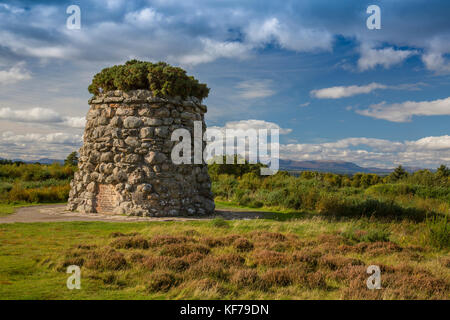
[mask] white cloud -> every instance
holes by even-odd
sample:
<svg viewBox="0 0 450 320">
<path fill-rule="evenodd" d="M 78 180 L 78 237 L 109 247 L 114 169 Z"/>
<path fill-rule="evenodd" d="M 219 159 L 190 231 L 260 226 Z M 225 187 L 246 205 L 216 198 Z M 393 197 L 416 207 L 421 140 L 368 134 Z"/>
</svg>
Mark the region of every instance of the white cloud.
<svg viewBox="0 0 450 320">
<path fill-rule="evenodd" d="M 272 135 L 277 133 L 272 130 L 277 130 L 280 135 L 289 134 L 293 129 L 281 128 L 278 124 L 261 120 L 250 119 L 246 120 L 228 122 L 222 127 L 208 127 L 207 132 L 208 141 L 206 151 L 209 160 L 214 154 L 210 150 L 221 151 L 226 154 L 234 154 L 238 153 L 242 158 L 246 158 L 255 162 L 258 160 L 264 162 L 268 160 L 270 153 L 264 152 L 279 145 L 279 143 L 271 139 Z M 267 140 L 262 139 L 260 130 L 266 130 Z"/>
<path fill-rule="evenodd" d="M 432 137 L 427 137 L 420 139 L 416 141 L 409 141 L 405 142 L 406 146 L 413 149 L 418 150 L 437 150 L 435 151 L 444 150 L 450 150 L 450 138 L 449 134 L 444 136 Z"/>
<path fill-rule="evenodd" d="M 372 167 L 392 168 L 400 164 L 410 166 L 417 166 L 434 168 L 443 163 L 450 164 L 450 135 L 425 137 L 414 141 L 395 141 L 384 139 L 361 137 L 352 137 L 338 140 L 333 142 L 317 143 L 298 143 L 278 144 L 281 158 L 295 160 L 328 160 L 353 162 L 361 166 Z M 222 139 L 208 143 L 209 150 L 226 145 L 235 145 L 234 137 L 225 137 L 226 129 L 237 130 L 233 132 L 237 136 L 238 142 L 245 143 L 247 156 L 257 151 L 249 147 L 245 134 L 248 129 L 279 129 L 281 135 L 290 133 L 292 129 L 284 129 L 275 123 L 262 120 L 251 120 L 228 122 L 222 127 L 209 127 L 208 130 L 220 130 L 223 135 Z M 267 145 L 263 140 L 263 147 Z"/>
<path fill-rule="evenodd" d="M 414 141 L 404 141 L 404 142 L 361 137 L 357 138 L 348 138 L 339 140 L 335 142 L 315 144 L 280 144 L 280 156 L 285 159 L 300 160 L 324 160 L 347 161 L 356 163 L 362 166 L 371 167 L 381 167 L 390 168 L 400 164 L 411 166 L 421 166 L 435 168 L 441 164 L 450 164 L 450 137 L 449 135 L 434 137 L 427 137 Z"/>
<path fill-rule="evenodd" d="M 141 10 L 128 13 L 125 16 L 125 20 L 126 22 L 135 26 L 142 27 L 146 27 L 155 26 L 155 24 L 161 21 L 163 17 L 152 8 L 145 8 Z"/>
<path fill-rule="evenodd" d="M 431 101 L 424 101 L 418 102 L 412 101 L 408 101 L 400 103 L 388 104 L 384 102 L 377 104 L 371 105 L 366 109 L 356 111 L 358 114 L 375 118 L 382 119 L 394 122 L 406 122 L 411 121 L 412 116 L 427 116 L 446 115 L 450 115 L 450 97 L 443 99 L 439 99 Z"/>
<path fill-rule="evenodd" d="M 422 60 L 425 64 L 426 68 L 439 74 L 441 74 L 450 73 L 450 63 L 448 60 L 444 59 L 443 54 L 438 52 L 430 52 L 422 55 Z"/>
<path fill-rule="evenodd" d="M 35 133 L 19 134 L 15 134 L 12 132 L 8 131 L 1 134 L 0 138 L 0 142 L 6 142 L 20 144 L 35 143 L 58 144 L 76 145 L 80 145 L 82 141 L 82 135 L 76 135 L 59 132 L 54 133 L 42 134 Z"/>
<path fill-rule="evenodd" d="M 450 53 L 450 36 L 448 35 L 434 37 L 429 41 L 427 50 L 422 56 L 422 60 L 428 70 L 435 72 L 437 74 L 445 74 L 450 73 L 450 61 L 444 57 L 444 55 Z"/>
<path fill-rule="evenodd" d="M 356 85 L 348 86 L 336 86 L 317 90 L 313 90 L 309 93 L 313 96 L 320 99 L 337 99 L 341 98 L 348 97 L 360 94 L 366 94 L 371 92 L 377 89 L 387 89 L 388 86 L 374 82 L 367 85 L 361 86 Z"/>
<path fill-rule="evenodd" d="M 0 10 L 2 9 L 9 12 L 10 13 L 15 14 L 19 14 L 24 12 L 26 11 L 22 8 L 17 7 L 2 3 L 0 3 Z"/>
<path fill-rule="evenodd" d="M 78 149 L 82 143 L 82 136 L 60 132 L 42 133 L 35 133 L 17 134 L 10 131 L 0 133 L 0 157 L 10 159 L 37 160 L 46 157 L 56 159 L 65 159 L 68 154 Z"/>
<path fill-rule="evenodd" d="M 364 71 L 375 68 L 376 66 L 380 65 L 387 69 L 394 65 L 398 64 L 402 62 L 406 59 L 419 53 L 415 50 L 396 50 L 391 47 L 380 49 L 373 49 L 366 45 L 362 45 L 360 49 L 360 53 L 361 55 L 357 63 L 359 71 Z"/>
<path fill-rule="evenodd" d="M 329 32 L 325 30 L 302 27 L 298 25 L 289 25 L 286 23 L 281 23 L 277 18 L 273 17 L 262 21 L 255 21 L 249 24 L 246 30 L 246 39 L 251 43 L 257 46 L 265 45 L 272 42 L 278 43 L 281 47 L 286 49 L 300 52 L 304 51 L 325 50 L 331 50 L 333 38 Z"/>
<path fill-rule="evenodd" d="M 26 37 L 18 34 L 14 34 L 7 31 L 0 31 L 0 37 L 3 46 L 7 47 L 11 50 L 17 54 L 22 55 L 44 59 L 69 59 L 74 57 L 74 53 L 78 51 L 69 44 L 65 46 L 49 44 L 44 40 L 38 40 L 40 39 Z"/>
<path fill-rule="evenodd" d="M 51 109 L 43 108 L 36 107 L 31 109 L 23 110 L 13 110 L 10 108 L 0 108 L 0 120 L 6 120 L 18 122 L 37 123 L 64 125 L 69 127 L 78 128 L 84 128 L 85 124 L 85 119 L 82 117 L 75 117 L 63 116 Z"/>
<path fill-rule="evenodd" d="M 207 38 L 201 38 L 200 41 L 201 47 L 199 51 L 180 55 L 181 56 L 169 56 L 169 59 L 177 61 L 183 65 L 194 65 L 211 62 L 217 59 L 222 58 L 235 58 L 242 59 L 247 58 L 252 48 L 248 45 L 237 41 L 226 41 L 222 42 Z"/>
<path fill-rule="evenodd" d="M 27 71 L 24 67 L 24 63 L 19 63 L 6 70 L 0 70 L 0 84 L 14 84 L 20 81 L 27 80 L 31 79 L 31 75 L 29 71 Z"/>
<path fill-rule="evenodd" d="M 225 130 L 225 129 L 240 130 L 245 130 L 252 129 L 256 130 L 263 129 L 271 130 L 274 129 L 278 129 L 280 134 L 289 134 L 293 130 L 286 128 L 281 128 L 277 123 L 269 122 L 262 120 L 249 119 L 249 120 L 234 121 L 228 122 L 222 127 L 212 127 L 210 128 Z"/>
<path fill-rule="evenodd" d="M 239 97 L 246 99 L 252 99 L 263 98 L 271 96 L 277 93 L 272 88 L 272 80 L 249 80 L 238 83 L 237 87 L 240 91 Z"/>
<path fill-rule="evenodd" d="M 84 117 L 63 117 L 63 124 L 69 127 L 76 128 L 83 128 L 85 127 L 86 121 Z"/>
</svg>

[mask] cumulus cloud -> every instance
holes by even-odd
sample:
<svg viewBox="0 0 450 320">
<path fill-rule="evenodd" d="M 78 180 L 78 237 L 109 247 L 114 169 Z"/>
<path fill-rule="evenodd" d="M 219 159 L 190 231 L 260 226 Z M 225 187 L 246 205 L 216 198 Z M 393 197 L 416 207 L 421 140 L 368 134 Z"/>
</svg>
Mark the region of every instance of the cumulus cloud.
<svg viewBox="0 0 450 320">
<path fill-rule="evenodd" d="M 27 143 L 42 143 L 55 144 L 76 145 L 80 145 L 82 139 L 81 135 L 74 135 L 60 132 L 44 134 L 33 133 L 21 134 L 14 134 L 12 131 L 2 132 L 1 139 L 2 142 L 8 142 L 20 144 Z"/>
<path fill-rule="evenodd" d="M 420 139 L 416 141 L 407 141 L 406 144 L 408 147 L 421 150 L 437 150 L 435 151 L 444 150 L 450 150 L 450 136 L 446 135 L 445 136 L 433 137 L 427 137 Z"/>
<path fill-rule="evenodd" d="M 154 9 L 152 8 L 143 8 L 143 9 L 136 11 L 130 12 L 125 15 L 125 22 L 126 22 L 135 26 L 142 27 L 148 27 L 155 26 L 156 23 L 160 22 L 163 18 L 163 16 Z"/>
<path fill-rule="evenodd" d="M 270 130 L 274 129 L 278 129 L 280 134 L 288 134 L 292 132 L 292 129 L 286 128 L 281 128 L 277 123 L 269 122 L 262 120 L 249 119 L 249 120 L 234 121 L 228 122 L 222 127 L 215 126 L 210 128 L 224 130 L 228 129 L 235 130 L 245 130 L 252 129 L 256 130 L 265 129 Z"/>
<path fill-rule="evenodd" d="M 395 141 L 384 139 L 361 137 L 352 137 L 338 140 L 333 142 L 317 143 L 294 143 L 282 144 L 275 142 L 272 146 L 278 146 L 280 151 L 280 158 L 294 160 L 329 160 L 354 162 L 362 166 L 391 168 L 400 164 L 409 166 L 436 167 L 443 163 L 450 163 L 450 135 L 425 137 L 417 140 Z M 208 150 L 229 144 L 233 146 L 238 145 L 240 140 L 246 147 L 242 156 L 255 156 L 254 151 L 249 146 L 250 140 L 246 141 L 246 131 L 250 129 L 279 129 L 282 135 L 291 133 L 291 129 L 283 129 L 276 123 L 255 119 L 230 122 L 221 127 L 209 127 L 208 130 L 211 135 L 216 130 L 222 131 L 222 138 L 208 143 Z M 238 135 L 227 137 L 225 134 L 227 129 L 237 130 Z M 267 147 L 272 141 L 263 142 L 262 146 Z M 238 144 L 233 140 L 236 136 Z M 235 151 L 236 147 L 231 149 Z"/>
<path fill-rule="evenodd" d="M 325 88 L 317 90 L 312 90 L 310 93 L 313 97 L 321 99 L 337 99 L 347 97 L 349 97 L 360 94 L 366 94 L 371 92 L 377 89 L 387 89 L 388 86 L 374 82 L 367 85 L 360 86 L 356 85 L 348 86 L 336 86 L 328 88 Z"/>
<path fill-rule="evenodd" d="M 263 98 L 268 97 L 273 95 L 277 92 L 271 88 L 273 85 L 271 80 L 249 80 L 238 83 L 236 87 L 240 90 L 239 97 L 246 99 L 252 99 Z"/>
<path fill-rule="evenodd" d="M 380 49 L 375 49 L 371 48 L 367 45 L 362 45 L 360 51 L 361 55 L 357 63 L 359 71 L 365 71 L 371 69 L 373 69 L 379 65 L 387 69 L 394 65 L 402 63 L 403 61 L 412 56 L 419 53 L 415 50 L 397 50 L 391 47 Z"/>
<path fill-rule="evenodd" d="M 275 151 L 279 148 L 279 137 L 276 132 L 281 135 L 289 134 L 292 130 L 290 129 L 281 128 L 278 124 L 261 120 L 250 119 L 246 120 L 227 122 L 223 127 L 209 127 L 206 132 L 208 141 L 206 151 L 206 158 L 209 159 L 225 154 L 230 155 L 238 154 L 241 159 L 247 159 L 252 163 L 259 161 L 268 164 L 274 158 L 278 159 L 278 152 Z"/>
<path fill-rule="evenodd" d="M 436 52 L 429 52 L 422 55 L 422 60 L 425 64 L 426 68 L 437 73 L 441 74 L 446 73 L 450 73 L 450 62 L 445 59 L 444 58 L 442 53 Z"/>
<path fill-rule="evenodd" d="M 84 22 L 82 28 L 75 32 L 56 25 L 61 19 L 61 9 L 57 6 L 32 6 L 14 16 L 9 15 L 0 20 L 2 45 L 17 54 L 42 59 L 58 59 L 82 61 L 96 60 L 118 62 L 129 57 L 145 57 L 157 60 L 162 59 L 188 66 L 211 62 L 221 58 L 246 58 L 254 51 L 269 44 L 274 43 L 285 49 L 300 52 L 320 50 L 331 50 L 333 38 L 332 34 L 323 28 L 305 27 L 297 22 L 289 22 L 276 17 L 264 18 L 251 11 L 226 7 L 221 10 L 213 5 L 202 4 L 202 9 L 198 9 L 198 4 L 188 2 L 178 3 L 154 2 L 151 7 L 126 6 L 124 1 L 111 1 L 106 2 L 105 15 L 96 15 L 105 4 L 95 0 L 92 19 Z M 30 26 L 39 28 L 40 32 L 18 32 L 7 26 L 16 24 L 25 19 Z M 238 30 L 242 33 L 242 37 L 234 37 L 232 33 Z M 88 5 L 82 8 L 82 17 L 88 9 Z M 91 50 L 94 45 L 98 50 Z M 116 35 L 111 39 L 110 34 Z"/>
<path fill-rule="evenodd" d="M 450 73 L 450 61 L 444 57 L 446 54 L 450 53 L 450 35 L 440 35 L 432 38 L 429 42 L 428 47 L 426 51 L 422 56 L 422 60 L 428 70 L 432 71 L 437 74 L 446 74 Z"/>
<path fill-rule="evenodd" d="M 75 117 L 63 116 L 53 110 L 45 108 L 40 108 L 38 107 L 30 109 L 24 110 L 15 110 L 8 108 L 0 108 L 0 120 L 6 120 L 18 122 L 53 124 L 62 125 L 75 128 L 84 128 L 85 124 L 85 119 L 82 117 Z"/>
<path fill-rule="evenodd" d="M 427 116 L 450 115 L 450 97 L 442 99 L 439 99 L 431 101 L 422 101 L 418 102 L 412 101 L 408 101 L 400 103 L 388 104 L 384 102 L 377 104 L 370 105 L 367 109 L 359 110 L 355 110 L 358 114 L 374 118 L 387 120 L 393 122 L 410 122 L 413 116 Z"/>
<path fill-rule="evenodd" d="M 329 32 L 323 29 L 308 28 L 297 25 L 292 25 L 285 23 L 281 23 L 278 18 L 273 17 L 268 19 L 260 21 L 253 21 L 246 29 L 246 37 L 248 41 L 256 46 L 264 45 L 273 42 L 277 43 L 281 47 L 286 49 L 300 52 L 304 51 L 325 50 L 331 50 L 333 38 Z"/>
<path fill-rule="evenodd" d="M 237 41 L 218 41 L 207 38 L 201 38 L 199 49 L 195 51 L 177 56 L 171 55 L 168 59 L 176 61 L 184 65 L 194 65 L 211 62 L 220 58 L 234 58 L 243 59 L 248 57 L 252 48 L 248 45 Z"/>
<path fill-rule="evenodd" d="M 75 135 L 62 132 L 40 133 L 35 133 L 17 134 L 10 131 L 0 133 L 0 157 L 11 159 L 36 160 L 44 157 L 56 159 L 64 159 L 70 152 L 74 151 L 80 147 L 82 143 L 82 136 L 75 134 Z"/>
<path fill-rule="evenodd" d="M 394 85 L 387 85 L 374 82 L 367 85 L 338 86 L 314 90 L 310 91 L 310 95 L 316 98 L 323 99 L 336 99 L 349 97 L 361 94 L 366 94 L 370 93 L 375 90 L 387 89 L 396 90 L 403 90 L 416 91 L 421 90 L 421 86 L 426 86 L 426 83 L 421 82 L 415 83 L 409 83 Z"/>
<path fill-rule="evenodd" d="M 29 71 L 27 71 L 24 67 L 24 63 L 23 62 L 17 64 L 6 70 L 0 70 L 0 83 L 1 85 L 6 84 L 14 84 L 21 81 L 31 79 L 31 75 Z"/>
<path fill-rule="evenodd" d="M 363 137 L 342 139 L 334 142 L 317 144 L 280 144 L 280 157 L 285 159 L 300 160 L 326 160 L 347 161 L 356 163 L 362 166 L 371 167 L 381 167 L 390 168 L 398 165 L 419 166 L 434 168 L 443 163 L 446 164 L 450 163 L 450 136 L 446 135 L 435 137 L 427 137 L 414 141 L 394 141 L 382 139 L 367 138 Z"/>
</svg>

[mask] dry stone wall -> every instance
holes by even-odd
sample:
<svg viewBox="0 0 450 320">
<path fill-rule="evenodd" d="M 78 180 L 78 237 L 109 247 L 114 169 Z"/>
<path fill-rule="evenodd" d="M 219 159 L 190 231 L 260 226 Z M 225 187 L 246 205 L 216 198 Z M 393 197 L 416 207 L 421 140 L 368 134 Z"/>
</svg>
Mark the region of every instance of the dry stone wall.
<svg viewBox="0 0 450 320">
<path fill-rule="evenodd" d="M 89 99 L 90 108 L 88 112 L 83 145 L 80 150 L 79 169 L 71 183 L 71 189 L 69 197 L 68 210 L 87 213 L 122 214 L 149 216 L 207 215 L 214 212 L 214 203 L 211 188 L 211 183 L 206 164 L 173 164 L 171 158 L 172 148 L 176 142 L 171 141 L 172 132 L 179 128 L 187 129 L 193 138 L 194 121 L 202 121 L 205 131 L 204 115 L 208 109 L 196 98 L 154 98 L 149 90 L 137 90 L 126 92 L 115 90 Z"/>
</svg>

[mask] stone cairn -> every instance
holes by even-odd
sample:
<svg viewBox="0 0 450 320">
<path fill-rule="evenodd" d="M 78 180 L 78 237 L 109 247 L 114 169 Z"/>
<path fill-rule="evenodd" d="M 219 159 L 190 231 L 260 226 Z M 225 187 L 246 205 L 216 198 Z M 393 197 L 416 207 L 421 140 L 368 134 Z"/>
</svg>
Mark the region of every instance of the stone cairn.
<svg viewBox="0 0 450 320">
<path fill-rule="evenodd" d="M 203 132 L 206 128 L 204 118 L 207 108 L 198 98 L 190 97 L 185 99 L 177 98 L 163 98 L 153 97 L 150 90 L 135 90 L 127 92 L 116 90 L 97 95 L 89 99 L 90 109 L 86 117 L 87 121 L 84 136 L 84 142 L 79 152 L 79 168 L 72 181 L 67 210 L 85 213 L 120 214 L 143 216 L 158 216 L 203 215 L 212 214 L 215 208 L 211 188 L 211 183 L 206 164 L 173 164 L 171 158 L 172 147 L 178 142 L 171 141 L 171 135 L 174 130 L 180 128 L 188 129 L 193 137 L 194 121 L 202 121 Z M 191 149 L 195 150 L 193 138 Z"/>
</svg>

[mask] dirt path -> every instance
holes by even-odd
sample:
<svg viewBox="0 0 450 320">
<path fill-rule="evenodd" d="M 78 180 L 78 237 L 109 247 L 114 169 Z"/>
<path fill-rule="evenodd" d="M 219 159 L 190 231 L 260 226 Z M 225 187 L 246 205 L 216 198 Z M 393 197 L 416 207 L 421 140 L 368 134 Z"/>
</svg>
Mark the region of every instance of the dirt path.
<svg viewBox="0 0 450 320">
<path fill-rule="evenodd" d="M 31 222 L 53 222 L 76 221 L 94 221 L 117 222 L 159 221 L 186 221 L 205 220 L 220 217 L 226 220 L 243 219 L 256 219 L 265 217 L 265 213 L 261 212 L 244 212 L 227 209 L 218 209 L 214 216 L 206 217 L 141 217 L 94 214 L 82 214 L 65 210 L 65 205 L 45 205 L 41 206 L 37 206 L 25 207 L 17 209 L 15 213 L 4 217 L 0 217 L 0 223 L 9 223 L 22 222 L 26 223 Z"/>
</svg>

